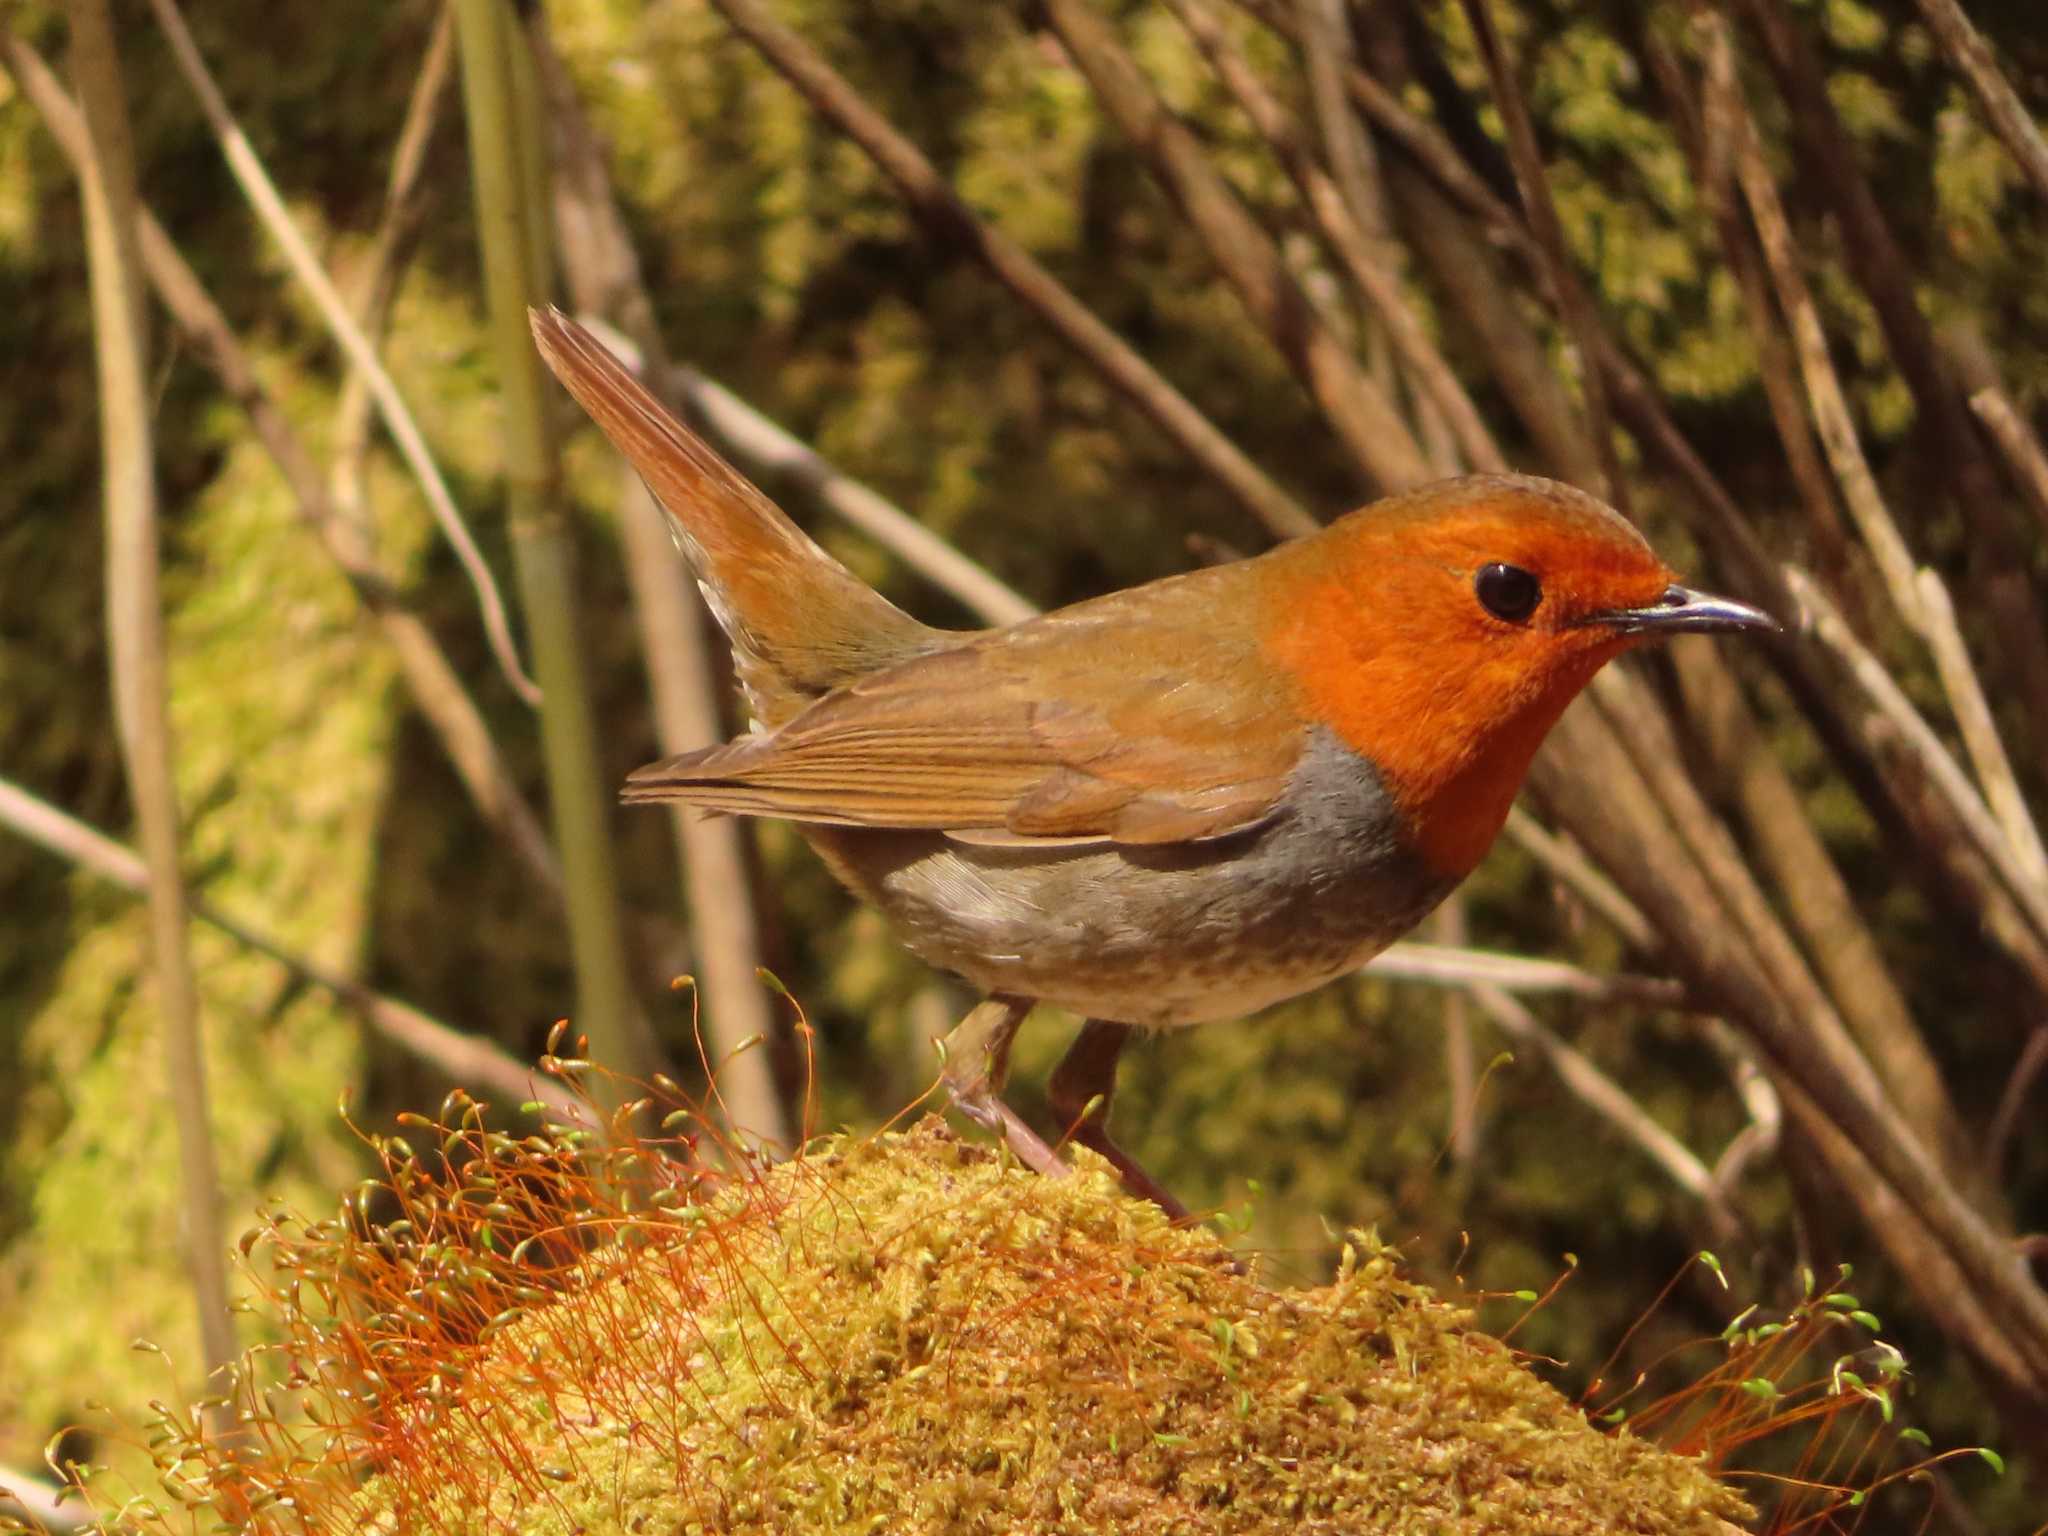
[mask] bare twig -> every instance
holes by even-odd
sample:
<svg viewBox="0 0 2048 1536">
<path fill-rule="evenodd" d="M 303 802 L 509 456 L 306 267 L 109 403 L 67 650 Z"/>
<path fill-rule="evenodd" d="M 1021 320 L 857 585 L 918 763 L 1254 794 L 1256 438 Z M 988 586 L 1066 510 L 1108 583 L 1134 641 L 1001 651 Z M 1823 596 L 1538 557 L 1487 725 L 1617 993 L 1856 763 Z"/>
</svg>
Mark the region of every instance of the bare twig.
<svg viewBox="0 0 2048 1536">
<path fill-rule="evenodd" d="M 1542 826 L 1533 816 L 1519 806 L 1510 810 L 1505 834 L 1556 880 L 1568 888 L 1610 924 L 1632 948 L 1641 953 L 1654 952 L 1660 939 L 1642 913 L 1579 849 Z"/>
<path fill-rule="evenodd" d="M 1605 484 L 1586 487 L 1626 510 L 1626 489 L 1616 456 L 1606 386 L 1593 338 L 1599 325 L 1593 302 L 1574 270 L 1543 165 L 1526 102 L 1492 17 L 1490 0 L 1463 0 L 1489 74 L 1496 106 L 1502 117 L 1524 209 L 1578 355 L 1589 430 Z"/>
<path fill-rule="evenodd" d="M 2020 868 L 2036 884 L 2048 886 L 2048 859 L 1958 629 L 1945 588 L 1931 569 L 1918 569 L 1872 475 L 1829 352 L 1818 312 L 1804 278 L 1776 186 L 1748 109 L 1733 92 L 1733 70 L 1723 67 L 1710 73 L 1710 84 L 1731 128 L 1733 159 L 1787 317 L 1823 445 L 1854 520 L 1885 581 L 1895 607 L 1929 647 L 1971 760 Z M 1709 15 L 1710 48 L 1718 52 L 1729 47 L 1724 23 Z"/>
<path fill-rule="evenodd" d="M 1698 999 L 1741 1026 L 1776 1070 L 1787 1107 L 1807 1134 L 1825 1139 L 1835 1178 L 1929 1303 L 1944 1307 L 1945 1327 L 2003 1386 L 2037 1405 L 2048 1354 L 2048 1303 L 2013 1270 L 2005 1244 L 1939 1175 L 1916 1136 L 1870 1088 L 1869 1064 L 1839 1050 L 1838 1035 L 1815 1032 L 1763 976 L 1745 938 L 1720 916 L 1720 899 L 1687 850 L 1673 844 L 1663 812 L 1599 709 L 1568 710 L 1534 769 L 1542 793 L 1671 942 L 1665 959 Z"/>
<path fill-rule="evenodd" d="M 1940 1070 L 1888 968 L 1882 948 L 1859 916 L 1851 890 L 1805 812 L 1798 791 L 1768 746 L 1730 671 L 1710 643 L 1680 639 L 1668 651 L 1683 703 L 1682 716 L 1706 780 L 1738 808 L 1749 830 L 1755 860 L 1779 892 L 1790 919 L 1848 1026 L 1913 1124 L 1924 1127 L 1953 1176 L 1966 1176 L 1972 1168 Z"/>
<path fill-rule="evenodd" d="M 1458 945 L 1405 940 L 1396 942 L 1367 964 L 1364 971 L 1374 977 L 1454 987 L 1492 986 L 1515 993 L 1566 995 L 1593 1002 L 1623 1002 L 1646 1007 L 1688 1008 L 1685 989 L 1678 981 L 1660 977 L 1623 974 L 1603 975 L 1566 962 L 1468 948 Z"/>
<path fill-rule="evenodd" d="M 1805 611 L 1803 628 L 1836 655 L 1874 708 L 1893 727 L 1939 790 L 1977 851 L 1994 867 L 2040 937 L 2048 941 L 2048 898 L 2017 861 L 2016 853 L 1976 789 L 1883 665 L 1858 641 L 1831 602 L 1808 575 L 1788 567 L 1785 576 Z"/>
<path fill-rule="evenodd" d="M 1995 622 L 2001 645 L 1992 657 L 2001 669 L 2001 687 L 2026 702 L 2022 720 L 2048 723 L 2048 643 L 2016 522 L 1922 307 L 1917 278 L 1902 249 L 1830 95 L 1825 70 L 1795 9 L 1776 0 L 1721 0 L 1748 12 L 1790 111 L 1791 143 L 1808 168 L 1809 183 L 1832 209 L 1838 224 L 1840 257 L 1870 300 L 1886 339 L 1889 359 L 1912 393 L 1921 421 L 1943 457 L 1943 483 L 1952 490 L 1949 499 L 1972 532 L 1965 544 L 1975 599 Z"/>
<path fill-rule="evenodd" d="M 1290 537 L 1313 530 L 1318 524 L 1298 503 L 1260 470 L 1191 403 L 1025 251 L 968 210 L 928 160 L 798 36 L 780 24 L 758 0 L 712 0 L 719 10 L 807 100 L 868 154 L 908 204 L 937 233 L 955 241 L 990 268 L 992 273 L 1276 537 Z"/>
<path fill-rule="evenodd" d="M 2036 1025 L 2029 1033 L 2010 1074 L 1985 1138 L 1984 1159 L 1993 1173 L 2003 1167 L 2014 1132 L 2021 1122 L 2027 1101 L 2043 1072 L 2048 1069 L 2048 1026 Z"/>
<path fill-rule="evenodd" d="M 1534 270 L 1542 266 L 1542 257 L 1519 213 L 1499 198 L 1436 127 L 1407 108 L 1396 93 L 1363 69 L 1351 68 L 1344 75 L 1346 89 L 1361 112 L 1459 205 L 1474 216 L 1495 244 L 1518 253 Z M 1285 0 L 1238 0 L 1245 10 L 1279 33 L 1302 45 L 1304 33 Z"/>
<path fill-rule="evenodd" d="M 1733 1233 L 1742 1228 L 1724 1192 L 1704 1163 L 1665 1129 L 1626 1092 L 1586 1056 L 1561 1039 L 1504 989 L 1484 985 L 1475 987 L 1471 995 L 1490 1021 L 1512 1040 L 1536 1050 L 1569 1091 L 1665 1173 L 1679 1188 L 1701 1201 L 1718 1232 Z"/>
<path fill-rule="evenodd" d="M 1245 208 L 1191 131 L 1167 108 L 1103 16 L 1086 0 L 1044 0 L 1043 12 L 1102 105 L 1171 196 L 1246 309 L 1287 362 L 1353 458 L 1383 491 L 1397 491 L 1433 479 L 1429 464 L 1400 413 L 1325 324 L 1289 272 L 1274 241 Z"/>
<path fill-rule="evenodd" d="M 1677 54 L 1654 28 L 1646 28 L 1642 46 L 1678 123 L 1704 200 L 1714 219 L 1722 250 L 1740 293 L 1759 374 L 1793 481 L 1801 494 L 1822 569 L 1837 573 L 1843 568 L 1846 540 L 1829 478 L 1807 416 L 1805 399 L 1796 377 L 1797 363 L 1783 335 L 1783 324 L 1773 304 L 1759 253 L 1742 216 L 1740 196 L 1733 184 L 1732 149 L 1734 125 L 1728 121 L 1728 106 L 1734 100 L 1733 49 L 1709 47 L 1705 67 L 1717 77 L 1699 104 Z"/>
<path fill-rule="evenodd" d="M 1730 1139 L 1715 1162 L 1713 1170 L 1714 1186 L 1730 1202 L 1750 1166 L 1777 1151 L 1782 1131 L 1783 1103 L 1768 1074 L 1762 1069 L 1748 1045 L 1723 1019 L 1703 1020 L 1703 1033 L 1711 1048 L 1721 1057 L 1750 1117 L 1749 1124 Z"/>
<path fill-rule="evenodd" d="M 2048 454 L 2002 389 L 1988 385 L 1971 394 L 1970 405 L 1999 446 L 2009 470 L 2041 523 L 2048 528 Z"/>
<path fill-rule="evenodd" d="M 148 907 L 151 958 L 181 1175 L 183 1237 L 207 1371 L 229 1368 L 237 1354 L 228 1305 L 219 1175 L 212 1137 L 199 992 L 188 945 L 189 913 L 180 864 L 181 835 L 170 732 L 144 288 L 137 239 L 135 173 L 125 97 L 108 0 L 70 0 L 71 55 L 87 140 L 80 176 L 85 207 L 104 477 L 106 615 L 110 638 L 117 733 L 150 881 Z"/>
<path fill-rule="evenodd" d="M 2048 143 L 2014 89 L 1997 66 L 1990 49 L 1957 0 L 1915 0 L 1921 12 L 1949 60 L 1967 82 L 1983 114 L 2031 182 L 2038 197 L 2048 203 Z"/>
<path fill-rule="evenodd" d="M 408 407 L 333 282 L 306 241 L 232 113 L 199 52 L 175 0 L 149 0 L 171 44 L 173 56 L 201 104 L 235 178 L 315 302 L 338 343 L 369 384 L 387 426 L 424 493 L 436 519 L 476 591 L 492 653 L 508 682 L 525 702 L 539 704 L 539 691 L 520 665 L 505 605 L 495 580 L 473 540 Z"/>
<path fill-rule="evenodd" d="M 485 1089 L 515 1103 L 537 1098 L 565 1111 L 575 1102 L 567 1092 L 486 1041 L 439 1022 L 414 1007 L 313 962 L 252 925 L 195 896 L 191 914 L 336 997 L 382 1036 L 441 1071 L 452 1082 Z M 21 836 L 98 877 L 138 895 L 147 896 L 151 886 L 149 870 L 141 858 L 103 834 L 5 780 L 0 780 L 0 822 Z"/>
<path fill-rule="evenodd" d="M 1296 185 L 1347 276 L 1379 318 L 1406 371 L 1449 424 L 1471 469 L 1496 472 L 1508 467 L 1476 407 L 1405 298 L 1384 244 L 1370 235 L 1337 182 L 1320 168 L 1300 127 L 1273 96 L 1229 38 L 1209 0 L 1172 0 L 1173 8 Z"/>
<path fill-rule="evenodd" d="M 446 2 L 439 9 L 393 149 L 384 208 L 358 281 L 357 323 L 373 344 L 380 347 L 404 267 L 434 201 L 434 184 L 423 179 L 427 155 L 454 78 L 454 12 Z M 363 474 L 373 416 L 370 380 L 361 369 L 349 368 L 335 413 L 332 479 L 334 499 L 350 522 L 368 531 L 364 505 Z"/>
</svg>

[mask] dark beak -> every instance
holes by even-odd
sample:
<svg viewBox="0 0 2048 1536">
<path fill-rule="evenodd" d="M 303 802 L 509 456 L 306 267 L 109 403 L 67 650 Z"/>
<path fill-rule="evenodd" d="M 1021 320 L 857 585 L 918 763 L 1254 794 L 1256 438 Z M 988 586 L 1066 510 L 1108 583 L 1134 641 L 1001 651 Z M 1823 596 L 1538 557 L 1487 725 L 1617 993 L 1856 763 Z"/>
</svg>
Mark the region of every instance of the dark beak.
<svg viewBox="0 0 2048 1536">
<path fill-rule="evenodd" d="M 1754 629 L 1772 631 L 1779 627 L 1775 620 L 1761 610 L 1736 601 L 1699 592 L 1674 584 L 1653 604 L 1638 608 L 1590 614 L 1581 622 L 1607 627 L 1618 633 L 1663 636 L 1681 633 Z"/>
</svg>

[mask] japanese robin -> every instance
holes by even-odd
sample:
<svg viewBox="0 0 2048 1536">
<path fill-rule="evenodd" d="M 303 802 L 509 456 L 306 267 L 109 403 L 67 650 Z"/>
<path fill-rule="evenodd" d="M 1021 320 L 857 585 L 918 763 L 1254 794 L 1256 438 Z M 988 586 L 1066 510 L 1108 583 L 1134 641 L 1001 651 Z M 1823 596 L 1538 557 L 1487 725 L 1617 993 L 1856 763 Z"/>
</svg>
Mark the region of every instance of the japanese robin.
<svg viewBox="0 0 2048 1536">
<path fill-rule="evenodd" d="M 1423 918 L 1476 866 L 1495 838 L 1545 733 L 1602 664 L 1638 643 L 1680 633 L 1772 627 L 1762 611 L 1687 589 L 1624 518 L 1591 496 L 1553 481 L 1507 474 L 1457 478 L 1377 502 L 1266 553 L 1097 597 L 1000 630 L 951 632 L 917 622 L 851 575 L 674 416 L 582 327 L 554 311 L 532 320 L 545 360 L 659 499 L 731 648 L 755 726 L 747 736 L 661 761 L 630 775 L 624 799 L 791 820 L 844 884 L 887 914 L 911 949 L 987 993 L 946 1042 L 944 1077 L 958 1105 L 1046 1173 L 1065 1165 L 1001 1098 L 1011 1038 L 1035 1001 L 1058 1003 L 1089 1021 L 1048 1084 L 1053 1112 L 1140 1192 L 1180 1209 L 1107 1135 L 1116 1059 L 1132 1032 L 1241 1016 L 1348 974 Z"/>
</svg>

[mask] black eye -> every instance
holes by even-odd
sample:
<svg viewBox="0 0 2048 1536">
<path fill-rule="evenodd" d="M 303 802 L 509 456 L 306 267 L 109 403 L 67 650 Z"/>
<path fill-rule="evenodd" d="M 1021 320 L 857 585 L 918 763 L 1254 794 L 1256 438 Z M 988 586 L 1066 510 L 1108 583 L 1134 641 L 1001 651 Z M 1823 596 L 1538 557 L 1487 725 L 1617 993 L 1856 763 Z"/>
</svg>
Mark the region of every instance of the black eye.
<svg viewBox="0 0 2048 1536">
<path fill-rule="evenodd" d="M 1541 601 L 1542 591 L 1537 577 L 1527 570 L 1510 564 L 1495 562 L 1482 566 L 1475 578 L 1475 592 L 1481 604 L 1495 617 L 1511 623 L 1521 623 L 1531 615 Z"/>
</svg>

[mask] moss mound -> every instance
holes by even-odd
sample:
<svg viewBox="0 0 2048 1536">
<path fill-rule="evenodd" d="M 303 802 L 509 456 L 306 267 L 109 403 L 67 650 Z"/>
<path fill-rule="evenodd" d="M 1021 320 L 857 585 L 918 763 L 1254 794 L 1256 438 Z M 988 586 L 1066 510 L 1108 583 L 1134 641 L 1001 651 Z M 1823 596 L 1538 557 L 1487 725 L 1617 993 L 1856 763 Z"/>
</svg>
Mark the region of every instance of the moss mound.
<svg viewBox="0 0 2048 1536">
<path fill-rule="evenodd" d="M 1308 1292 L 1273 1291 L 1235 1268 L 1210 1234 L 1170 1228 L 1153 1207 L 1127 1199 L 1098 1163 L 1068 1181 L 1042 1181 L 960 1142 L 933 1118 L 906 1133 L 834 1145 L 705 1205 L 673 1212 L 672 1237 L 615 1247 L 577 1285 L 495 1332 L 444 1395 L 412 1404 L 383 1471 L 355 1494 L 353 1515 L 366 1529 L 535 1532 L 1334 1532 L 1725 1532 L 1744 1505 L 1696 1465 L 1622 1433 L 1603 1433 L 1456 1309 L 1399 1276 L 1390 1255 L 1351 1250 L 1334 1284 Z"/>
</svg>

